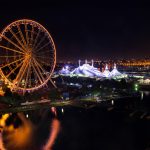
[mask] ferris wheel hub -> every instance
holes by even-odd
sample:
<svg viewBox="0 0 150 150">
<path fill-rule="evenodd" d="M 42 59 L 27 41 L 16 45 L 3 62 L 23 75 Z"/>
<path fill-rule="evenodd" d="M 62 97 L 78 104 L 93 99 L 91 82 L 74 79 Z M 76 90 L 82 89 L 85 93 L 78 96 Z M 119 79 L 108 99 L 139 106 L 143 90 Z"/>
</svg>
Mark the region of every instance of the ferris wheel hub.
<svg viewBox="0 0 150 150">
<path fill-rule="evenodd" d="M 25 54 L 26 59 L 27 58 L 31 58 L 32 56 L 32 50 L 30 49 L 29 48 Z"/>
</svg>

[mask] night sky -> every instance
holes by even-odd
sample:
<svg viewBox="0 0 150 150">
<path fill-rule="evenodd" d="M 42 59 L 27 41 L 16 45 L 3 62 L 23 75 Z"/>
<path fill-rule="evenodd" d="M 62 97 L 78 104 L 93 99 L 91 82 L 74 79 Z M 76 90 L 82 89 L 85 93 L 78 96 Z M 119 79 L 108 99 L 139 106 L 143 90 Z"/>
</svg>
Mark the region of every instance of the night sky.
<svg viewBox="0 0 150 150">
<path fill-rule="evenodd" d="M 123 3 L 121 4 L 117 2 L 106 1 L 105 3 L 99 3 L 95 1 L 82 1 L 82 3 L 78 1 L 50 1 L 25 1 L 25 0 L 18 3 L 14 1 L 10 3 L 6 2 L 1 3 L 0 14 L 0 31 L 8 24 L 15 20 L 24 18 L 28 18 L 37 21 L 47 28 L 51 34 L 53 38 L 56 45 L 57 51 L 57 60 L 67 60 L 90 59 L 99 59 L 138 58 L 142 58 L 149 57 L 150 47 L 150 11 L 149 7 L 145 8 L 146 4 L 141 3 L 137 4 L 129 2 Z"/>
</svg>

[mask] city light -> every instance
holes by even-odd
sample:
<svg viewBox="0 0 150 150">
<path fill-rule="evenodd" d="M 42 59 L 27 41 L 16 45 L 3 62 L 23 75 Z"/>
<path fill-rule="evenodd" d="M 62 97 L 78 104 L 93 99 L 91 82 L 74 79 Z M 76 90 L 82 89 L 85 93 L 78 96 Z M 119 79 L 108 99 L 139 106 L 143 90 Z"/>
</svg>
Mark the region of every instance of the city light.
<svg viewBox="0 0 150 150">
<path fill-rule="evenodd" d="M 63 108 L 61 109 L 62 113 L 64 113 L 64 109 Z"/>
</svg>

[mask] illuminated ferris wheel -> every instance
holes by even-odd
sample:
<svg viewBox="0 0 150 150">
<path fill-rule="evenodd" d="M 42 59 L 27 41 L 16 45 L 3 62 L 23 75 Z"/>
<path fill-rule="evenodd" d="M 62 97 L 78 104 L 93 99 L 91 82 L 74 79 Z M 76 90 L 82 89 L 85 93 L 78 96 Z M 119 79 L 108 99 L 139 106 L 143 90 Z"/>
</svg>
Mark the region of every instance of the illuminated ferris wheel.
<svg viewBox="0 0 150 150">
<path fill-rule="evenodd" d="M 18 20 L 10 24 L 5 28 L 4 29 L 0 35 L 0 58 L 3 63 L 2 63 L 0 67 L 2 75 L 7 83 L 9 84 L 11 88 L 17 90 L 30 91 L 43 87 L 50 80 L 55 66 L 56 60 L 56 50 L 55 45 L 51 36 L 49 32 L 40 24 L 32 20 L 24 19 L 20 20 Z"/>
</svg>

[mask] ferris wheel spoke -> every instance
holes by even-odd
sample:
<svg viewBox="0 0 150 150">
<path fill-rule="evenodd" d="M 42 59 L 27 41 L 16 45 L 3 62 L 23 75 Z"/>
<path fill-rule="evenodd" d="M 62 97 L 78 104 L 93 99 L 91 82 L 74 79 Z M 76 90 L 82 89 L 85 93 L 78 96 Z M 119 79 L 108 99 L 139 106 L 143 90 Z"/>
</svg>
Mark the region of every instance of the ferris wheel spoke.
<svg viewBox="0 0 150 150">
<path fill-rule="evenodd" d="M 40 82 L 42 85 L 43 82 L 40 76 L 39 75 L 39 74 L 36 69 L 33 63 L 31 63 L 34 71 Z"/>
<path fill-rule="evenodd" d="M 27 75 L 25 79 L 25 84 L 24 88 L 26 89 L 28 81 L 30 70 L 31 68 L 30 61 L 28 67 L 27 71 Z"/>
<path fill-rule="evenodd" d="M 27 47 L 27 42 L 26 42 L 23 34 L 21 30 L 19 25 L 17 23 L 17 28 L 19 32 L 20 35 L 25 47 Z"/>
<path fill-rule="evenodd" d="M 51 50 L 47 50 L 43 51 L 39 51 L 38 55 L 39 54 L 41 57 L 41 54 L 51 53 Z"/>
<path fill-rule="evenodd" d="M 40 57 L 38 58 L 39 57 L 36 58 L 38 62 L 43 62 L 47 63 L 47 61 L 50 65 L 53 61 L 53 58 L 49 59 L 51 58 L 45 57 Z"/>
<path fill-rule="evenodd" d="M 39 62 L 48 62 L 46 61 L 51 62 L 55 59 L 54 58 L 53 56 L 51 57 L 47 57 L 47 55 L 45 56 L 43 55 L 39 56 L 39 55 L 34 58 Z"/>
<path fill-rule="evenodd" d="M 29 63 L 28 64 L 27 60 L 24 60 L 23 64 L 15 80 L 16 83 L 17 81 L 17 87 L 18 87 L 24 75 L 25 74 Z"/>
<path fill-rule="evenodd" d="M 39 63 L 40 65 L 40 63 L 44 64 L 44 63 L 49 65 L 52 64 L 53 64 L 53 58 L 49 59 L 49 61 L 46 57 L 44 60 L 44 56 L 42 59 L 40 58 L 41 59 L 37 58 L 36 59 Z"/>
<path fill-rule="evenodd" d="M 37 43 L 37 41 L 41 32 L 41 30 L 38 30 L 37 36 L 36 36 L 34 44 L 33 45 L 33 49 Z"/>
<path fill-rule="evenodd" d="M 36 67 L 44 83 L 45 78 L 44 77 L 42 73 L 42 71 L 43 71 L 44 74 L 46 73 L 46 71 L 44 71 L 44 69 L 43 70 L 40 68 L 40 66 L 38 65 L 38 62 L 34 59 L 34 62 Z M 42 71 L 41 71 L 42 70 Z"/>
<path fill-rule="evenodd" d="M 11 33 L 15 38 L 20 45 L 21 47 L 22 45 L 23 51 L 24 53 L 25 51 L 25 47 L 20 40 L 12 30 L 11 27 L 9 30 Z"/>
<path fill-rule="evenodd" d="M 34 57 L 38 59 L 42 59 L 46 60 L 46 59 L 50 60 L 54 60 L 54 58 L 53 53 L 51 56 L 51 53 L 45 52 L 41 53 L 39 53 Z M 47 57 L 50 56 L 52 57 Z"/>
<path fill-rule="evenodd" d="M 47 37 L 43 37 L 45 38 L 41 38 L 43 39 L 39 41 L 39 42 L 35 47 L 35 49 L 33 46 L 33 50 L 34 48 L 36 52 L 36 50 L 39 46 L 45 39 Z"/>
<path fill-rule="evenodd" d="M 42 49 L 50 44 L 50 42 L 47 43 L 38 49 L 34 51 L 38 52 Z"/>
<path fill-rule="evenodd" d="M 45 62 L 41 60 L 38 60 L 40 63 L 48 66 L 51 64 L 46 62 Z"/>
<path fill-rule="evenodd" d="M 45 69 L 41 66 L 35 58 L 34 59 L 34 60 L 37 65 L 38 66 L 39 66 L 41 70 L 45 73 L 46 73 Z"/>
<path fill-rule="evenodd" d="M 8 78 L 9 78 L 9 77 L 13 72 L 14 74 L 14 70 L 15 71 L 21 66 L 23 62 L 21 62 L 21 63 L 17 65 L 14 69 L 12 69 L 10 73 L 5 76 Z"/>
<path fill-rule="evenodd" d="M 1 69 L 11 65 L 12 64 L 13 64 L 20 61 L 24 59 L 25 58 L 21 58 L 21 59 L 16 60 L 3 66 L 1 68 L 0 66 Z"/>
<path fill-rule="evenodd" d="M 40 84 L 42 83 L 41 78 L 39 78 L 35 70 L 34 71 L 35 66 L 34 69 L 32 65 L 34 64 L 31 63 L 32 74 L 32 78 L 34 78 L 35 82 L 34 83 L 32 82 L 31 84 L 31 80 L 30 81 L 30 85 L 35 84 L 36 83 L 37 85 L 37 83 Z M 31 74 L 30 75 L 30 79 L 31 79 Z"/>
<path fill-rule="evenodd" d="M 25 29 L 26 35 L 27 47 L 29 43 L 29 37 L 28 33 L 27 24 L 25 24 Z"/>
<path fill-rule="evenodd" d="M 41 58 L 43 60 L 53 60 L 53 58 L 50 58 L 46 56 L 37 56 L 34 58 L 39 58 L 37 59 Z"/>
<path fill-rule="evenodd" d="M 25 59 L 24 58 L 23 63 L 21 67 L 15 80 L 17 80 L 18 81 L 20 77 L 23 73 L 25 70 L 25 66 L 29 64 L 28 63 L 27 59 Z"/>
<path fill-rule="evenodd" d="M 31 35 L 30 44 L 33 45 L 33 38 L 34 30 L 34 26 L 32 25 Z"/>
<path fill-rule="evenodd" d="M 11 51 L 19 53 L 24 54 L 24 53 L 15 49 L 10 48 L 5 46 L 0 45 L 0 49 L 1 48 Z"/>
<path fill-rule="evenodd" d="M 43 59 L 48 58 L 50 57 L 42 56 L 36 56 L 36 58 L 45 58 Z"/>
<path fill-rule="evenodd" d="M 31 63 L 30 61 L 29 68 L 30 66 L 29 75 L 29 79 L 28 77 L 29 81 L 29 87 L 31 87 L 31 76 L 32 68 Z"/>
<path fill-rule="evenodd" d="M 40 63 L 49 65 L 54 63 L 51 61 L 54 59 L 50 59 L 48 62 L 46 58 L 44 59 L 40 59 L 36 58 L 36 59 L 39 63 L 40 65 Z M 44 58 L 44 57 L 43 56 L 43 58 Z"/>
<path fill-rule="evenodd" d="M 22 55 L 11 56 L 3 55 L 4 56 L 0 56 L 1 59 L 1 57 L 4 58 L 13 58 L 22 57 Z"/>
<path fill-rule="evenodd" d="M 46 75 L 47 79 L 48 77 L 46 74 L 46 70 L 38 63 L 36 59 L 34 59 L 34 60 L 39 71 L 43 79 L 44 79 L 43 74 L 42 76 L 42 72 Z M 41 69 L 42 71 L 43 72 L 40 71 Z"/>
<path fill-rule="evenodd" d="M 2 37 L 10 43 L 22 51 L 25 51 L 22 49 L 22 48 L 9 39 L 4 35 L 1 35 L 1 37 Z M 18 50 L 18 52 L 19 52 L 19 51 Z M 20 53 L 21 53 L 21 52 L 20 51 Z M 24 52 L 22 52 L 22 53 L 23 53 Z"/>
</svg>

